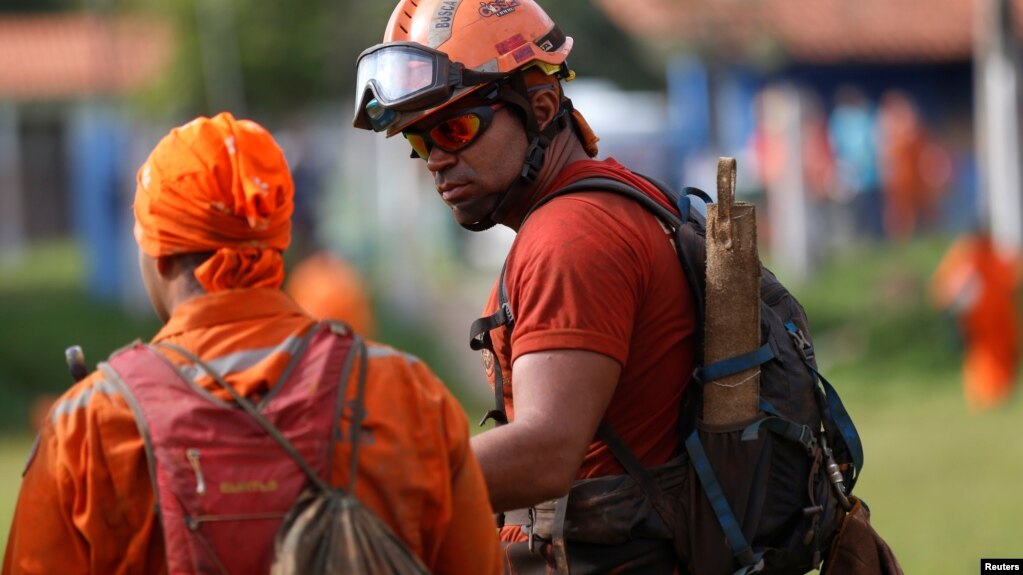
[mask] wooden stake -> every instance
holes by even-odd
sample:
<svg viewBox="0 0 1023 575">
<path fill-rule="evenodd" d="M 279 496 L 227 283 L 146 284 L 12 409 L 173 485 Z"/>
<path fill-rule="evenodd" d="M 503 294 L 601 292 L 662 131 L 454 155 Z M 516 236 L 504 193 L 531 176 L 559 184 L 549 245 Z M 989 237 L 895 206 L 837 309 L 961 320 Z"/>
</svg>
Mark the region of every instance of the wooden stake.
<svg viewBox="0 0 1023 575">
<path fill-rule="evenodd" d="M 748 202 L 735 202 L 736 162 L 734 158 L 723 157 L 719 160 L 717 178 L 718 202 L 708 206 L 707 229 L 706 309 L 704 363 L 708 365 L 755 350 L 760 346 L 760 263 L 758 255 L 755 206 Z M 703 387 L 704 421 L 713 424 L 724 424 L 748 420 L 759 413 L 759 367 L 713 381 L 705 382 Z"/>
</svg>

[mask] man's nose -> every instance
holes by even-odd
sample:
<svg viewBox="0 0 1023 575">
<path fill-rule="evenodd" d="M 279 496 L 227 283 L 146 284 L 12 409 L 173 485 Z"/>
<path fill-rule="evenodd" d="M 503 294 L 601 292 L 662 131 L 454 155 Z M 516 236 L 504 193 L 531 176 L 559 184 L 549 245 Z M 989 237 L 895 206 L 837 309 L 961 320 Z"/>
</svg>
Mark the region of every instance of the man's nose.
<svg viewBox="0 0 1023 575">
<path fill-rule="evenodd" d="M 432 172 L 436 173 L 445 169 L 457 163 L 457 154 L 444 151 L 437 146 L 433 146 L 426 160 L 428 169 Z"/>
</svg>

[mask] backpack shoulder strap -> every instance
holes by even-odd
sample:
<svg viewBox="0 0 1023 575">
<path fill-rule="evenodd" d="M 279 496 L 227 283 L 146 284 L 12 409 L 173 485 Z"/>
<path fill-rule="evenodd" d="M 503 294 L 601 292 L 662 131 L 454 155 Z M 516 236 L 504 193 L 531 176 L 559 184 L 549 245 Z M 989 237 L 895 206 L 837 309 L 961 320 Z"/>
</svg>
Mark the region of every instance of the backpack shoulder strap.
<svg viewBox="0 0 1023 575">
<path fill-rule="evenodd" d="M 502 369 L 495 350 L 490 332 L 494 329 L 505 327 L 510 333 L 514 326 L 514 317 L 508 300 L 505 279 L 507 259 L 501 269 L 498 287 L 499 304 L 497 311 L 490 315 L 475 320 L 470 327 L 470 348 L 475 351 L 485 351 L 490 354 L 494 369 L 494 408 L 485 413 L 479 425 L 483 426 L 487 421 L 493 419 L 498 426 L 508 423 L 504 402 L 504 381 Z"/>
<path fill-rule="evenodd" d="M 538 209 L 555 198 L 574 193 L 589 192 L 609 192 L 631 198 L 670 228 L 677 247 L 677 254 L 693 294 L 699 325 L 703 325 L 704 317 L 706 249 L 705 242 L 706 225 L 704 217 L 692 206 L 691 197 L 695 196 L 706 203 L 711 203 L 709 195 L 697 188 L 687 186 L 680 194 L 656 179 L 640 175 L 649 182 L 679 211 L 676 213 L 637 188 L 622 181 L 606 177 L 595 177 L 579 180 L 546 196 L 527 213 L 526 218 Z"/>
<path fill-rule="evenodd" d="M 146 370 L 155 370 L 169 377 L 184 381 L 179 372 L 166 363 L 160 355 L 137 339 L 131 344 L 115 351 L 105 362 L 100 362 L 97 367 L 107 381 L 116 388 L 131 410 L 139 434 L 142 439 L 154 498 L 154 512 L 162 519 L 161 497 L 157 477 L 157 468 L 153 438 L 144 410 L 132 390 L 133 381 L 121 375 L 126 371 L 131 371 L 130 366 L 141 367 Z"/>
</svg>

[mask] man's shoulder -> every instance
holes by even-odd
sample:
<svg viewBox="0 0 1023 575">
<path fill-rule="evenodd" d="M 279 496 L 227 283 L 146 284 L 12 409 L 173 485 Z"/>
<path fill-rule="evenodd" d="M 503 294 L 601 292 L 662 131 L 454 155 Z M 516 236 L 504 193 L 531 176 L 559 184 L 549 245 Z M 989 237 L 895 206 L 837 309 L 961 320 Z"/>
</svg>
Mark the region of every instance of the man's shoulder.
<svg viewBox="0 0 1023 575">
<path fill-rule="evenodd" d="M 387 385 L 393 389 L 420 390 L 431 394 L 446 392 L 446 389 L 428 365 L 418 357 L 406 351 L 385 344 L 367 340 L 367 351 L 369 371 L 369 377 L 374 377 L 374 372 L 392 382 Z"/>
<path fill-rule="evenodd" d="M 654 239 L 660 227 L 655 218 L 635 200 L 613 192 L 603 191 L 596 188 L 590 191 L 584 190 L 553 198 L 534 212 L 521 228 L 516 238 L 514 251 L 527 258 L 548 253 L 572 252 L 577 253 L 583 249 L 607 254 L 618 249 L 631 249 L 636 243 Z"/>
<path fill-rule="evenodd" d="M 386 344 L 370 340 L 366 340 L 366 344 L 368 357 L 372 363 L 374 360 L 392 362 L 411 366 L 423 363 L 418 357 L 408 352 L 396 348 Z"/>
<path fill-rule="evenodd" d="M 368 403 L 382 402 L 390 406 L 395 414 L 403 412 L 406 408 L 410 412 L 429 412 L 449 403 L 458 403 L 450 391 L 428 365 L 413 354 L 391 346 L 371 341 L 367 341 L 368 366 L 366 390 L 366 399 Z"/>
<path fill-rule="evenodd" d="M 632 181 L 623 174 L 596 173 L 592 174 L 583 173 L 567 179 L 546 195 L 534 209 L 523 228 L 536 221 L 534 227 L 542 227 L 553 221 L 569 220 L 583 226 L 602 228 L 610 226 L 614 228 L 627 227 L 637 219 L 637 215 L 646 213 L 646 209 L 637 201 L 619 192 L 602 188 L 599 180 L 616 183 L 635 189 L 639 194 L 650 195 L 649 187 L 637 181 Z M 566 192 L 560 190 L 576 185 L 581 185 L 580 189 Z M 586 185 L 588 179 L 594 182 L 590 185 Z"/>
<path fill-rule="evenodd" d="M 45 423 L 60 428 L 76 428 L 83 424 L 88 425 L 90 421 L 96 421 L 119 415 L 130 415 L 130 409 L 121 396 L 121 389 L 101 371 L 96 370 L 69 388 L 54 401 L 46 416 Z"/>
</svg>

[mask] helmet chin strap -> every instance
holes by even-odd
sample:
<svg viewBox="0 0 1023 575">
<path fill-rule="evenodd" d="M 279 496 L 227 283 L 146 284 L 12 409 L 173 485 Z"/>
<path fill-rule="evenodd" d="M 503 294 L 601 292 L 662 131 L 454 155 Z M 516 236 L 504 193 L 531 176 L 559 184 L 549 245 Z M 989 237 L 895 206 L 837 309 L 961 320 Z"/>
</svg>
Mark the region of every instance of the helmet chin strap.
<svg viewBox="0 0 1023 575">
<path fill-rule="evenodd" d="M 517 73 L 484 96 L 488 100 L 501 100 L 522 110 L 525 117 L 526 134 L 530 141 L 520 173 L 513 183 L 500 194 L 495 208 L 491 213 L 479 221 L 469 224 L 460 224 L 463 228 L 474 232 L 483 231 L 491 228 L 501 221 L 523 192 L 533 184 L 543 167 L 545 160 L 546 150 L 556 135 L 571 124 L 572 101 L 562 96 L 559 110 L 553 119 L 544 129 L 540 129 L 528 96 L 528 88 L 521 73 Z"/>
</svg>

